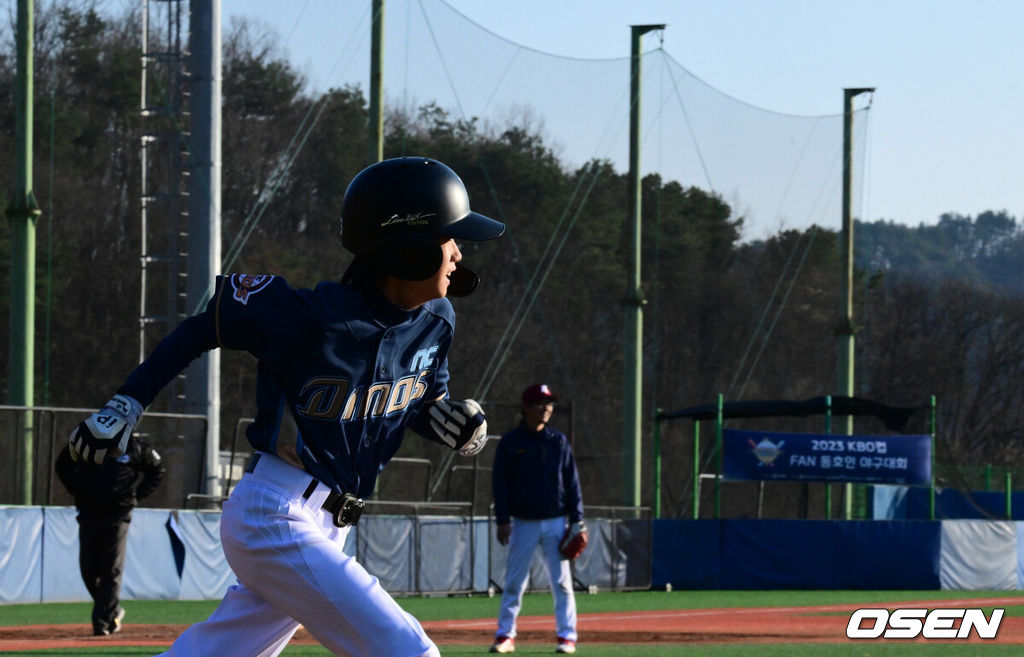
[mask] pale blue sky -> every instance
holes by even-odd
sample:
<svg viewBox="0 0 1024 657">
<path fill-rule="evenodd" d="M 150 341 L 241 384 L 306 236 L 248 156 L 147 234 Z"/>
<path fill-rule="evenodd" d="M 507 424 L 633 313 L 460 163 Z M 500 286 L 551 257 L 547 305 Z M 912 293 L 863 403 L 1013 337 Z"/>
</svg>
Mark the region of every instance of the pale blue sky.
<svg viewBox="0 0 1024 657">
<path fill-rule="evenodd" d="M 1024 219 L 1024 40 L 1024 2 L 1017 0 L 609 0 L 508 1 L 447 0 L 453 6 L 479 24 L 511 40 L 548 52 L 581 57 L 616 57 L 629 55 L 629 24 L 665 23 L 663 48 L 694 75 L 727 94 L 757 106 L 785 113 L 812 115 L 842 112 L 843 87 L 876 87 L 870 118 L 863 208 L 868 219 L 888 218 L 911 224 L 935 222 L 941 213 L 950 211 L 973 215 L 988 209 L 1004 209 Z"/>
<path fill-rule="evenodd" d="M 451 6 L 482 27 L 507 40 L 545 53 L 583 59 L 621 58 L 629 55 L 629 24 L 665 23 L 666 31 L 645 37 L 645 51 L 661 42 L 666 52 L 696 77 L 725 94 L 746 103 L 780 113 L 808 116 L 842 113 L 843 87 L 875 87 L 867 133 L 861 210 L 865 219 L 885 218 L 908 224 L 935 223 L 942 212 L 973 215 L 989 209 L 1004 210 L 1024 219 L 1024 131 L 1021 119 L 1024 96 L 1022 77 L 1024 2 L 1017 0 L 529 0 L 446 0 Z M 369 0 L 223 0 L 224 25 L 236 14 L 264 18 L 281 34 L 281 47 L 314 84 L 333 83 L 338 72 L 328 72 L 331 60 L 315 33 L 325 29 L 339 45 L 349 32 L 331 21 L 337 5 L 369 6 Z M 398 0 L 387 0 L 390 10 Z"/>
</svg>

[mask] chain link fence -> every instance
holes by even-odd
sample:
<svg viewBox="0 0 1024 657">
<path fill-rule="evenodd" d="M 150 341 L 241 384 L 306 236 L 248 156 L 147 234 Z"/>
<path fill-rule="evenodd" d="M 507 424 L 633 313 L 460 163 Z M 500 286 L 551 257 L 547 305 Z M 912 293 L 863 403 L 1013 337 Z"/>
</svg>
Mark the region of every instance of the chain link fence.
<svg viewBox="0 0 1024 657">
<path fill-rule="evenodd" d="M 61 484 L 54 471 L 54 466 L 61 451 L 66 448 L 70 433 L 78 423 L 93 413 L 96 409 L 43 407 L 0 406 L 0 433 L 9 441 L 12 458 L 0 461 L 0 504 L 24 504 L 27 477 L 22 465 L 26 449 L 31 449 L 30 504 L 52 506 L 73 506 L 73 500 Z M 164 460 L 167 470 L 164 479 L 153 494 L 141 502 L 140 506 L 152 508 L 184 508 L 187 495 L 202 490 L 207 422 L 204 416 L 152 412 L 144 414 L 134 433 L 151 444 Z"/>
</svg>

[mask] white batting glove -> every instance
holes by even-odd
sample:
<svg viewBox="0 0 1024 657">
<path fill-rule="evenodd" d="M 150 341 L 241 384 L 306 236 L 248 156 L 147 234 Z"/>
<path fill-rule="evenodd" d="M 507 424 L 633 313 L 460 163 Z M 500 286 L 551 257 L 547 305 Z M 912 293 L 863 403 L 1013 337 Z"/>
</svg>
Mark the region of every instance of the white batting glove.
<svg viewBox="0 0 1024 657">
<path fill-rule="evenodd" d="M 86 462 L 101 464 L 108 458 L 117 458 L 126 452 L 132 431 L 142 415 L 143 409 L 140 403 L 129 396 L 118 394 L 105 404 L 101 409 L 79 424 L 71 433 L 69 439 L 70 456 L 75 460 L 81 459 Z"/>
<path fill-rule="evenodd" d="M 451 448 L 466 456 L 471 456 L 480 452 L 487 442 L 486 417 L 478 401 L 469 400 L 441 400 L 431 405 L 429 409 L 431 427 L 437 436 Z"/>
</svg>

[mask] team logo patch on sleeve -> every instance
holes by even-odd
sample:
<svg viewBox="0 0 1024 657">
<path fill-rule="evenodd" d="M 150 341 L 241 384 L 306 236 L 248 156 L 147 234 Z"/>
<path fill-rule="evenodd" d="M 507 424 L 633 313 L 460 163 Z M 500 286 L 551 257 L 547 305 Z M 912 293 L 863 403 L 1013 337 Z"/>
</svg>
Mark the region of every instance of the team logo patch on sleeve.
<svg viewBox="0 0 1024 657">
<path fill-rule="evenodd" d="M 233 290 L 232 298 L 245 306 L 248 302 L 250 297 L 264 289 L 273 279 L 275 275 L 260 275 L 232 274 L 230 280 Z"/>
</svg>

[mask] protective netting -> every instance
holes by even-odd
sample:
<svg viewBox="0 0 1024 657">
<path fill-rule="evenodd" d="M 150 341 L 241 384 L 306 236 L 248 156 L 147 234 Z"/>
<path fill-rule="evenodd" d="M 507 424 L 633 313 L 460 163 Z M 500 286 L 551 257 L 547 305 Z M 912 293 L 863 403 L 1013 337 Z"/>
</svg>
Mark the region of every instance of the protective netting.
<svg viewBox="0 0 1024 657">
<path fill-rule="evenodd" d="M 555 56 L 519 45 L 481 27 L 440 0 L 390 0 L 385 4 L 383 81 L 387 111 L 415 112 L 431 103 L 458 120 L 474 122 L 477 130 L 505 131 L 511 125 L 539 132 L 568 168 L 576 168 L 593 159 L 610 161 L 618 171 L 628 172 L 630 90 L 630 58 L 595 60 Z M 658 31 L 644 35 L 642 70 L 642 172 L 717 193 L 745 220 L 745 238 L 762 239 L 784 228 L 804 229 L 813 224 L 838 230 L 841 214 L 842 88 L 836 87 L 834 116 L 793 116 L 755 107 L 703 82 L 659 46 Z M 297 68 L 308 75 L 311 86 L 320 90 L 352 83 L 368 89 L 370 16 L 369 2 L 337 3 L 322 0 L 305 3 L 290 25 L 276 25 Z M 867 130 L 867 111 L 857 111 L 854 120 L 854 217 L 858 212 Z M 622 25 L 622 43 L 629 44 L 630 26 Z M 315 61 L 302 58 L 308 52 L 320 52 Z"/>
</svg>

